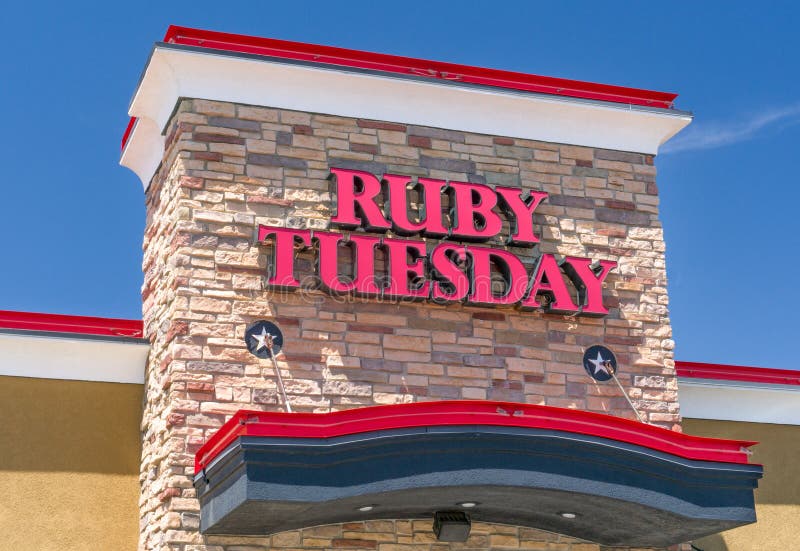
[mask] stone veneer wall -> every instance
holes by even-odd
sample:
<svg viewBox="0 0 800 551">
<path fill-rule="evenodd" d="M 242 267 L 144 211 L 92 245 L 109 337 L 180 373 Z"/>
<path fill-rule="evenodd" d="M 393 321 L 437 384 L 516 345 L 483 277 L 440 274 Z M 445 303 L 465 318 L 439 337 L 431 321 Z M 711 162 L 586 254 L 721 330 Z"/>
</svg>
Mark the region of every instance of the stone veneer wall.
<svg viewBox="0 0 800 551">
<path fill-rule="evenodd" d="M 498 399 L 551 405 L 634 417 L 615 384 L 594 384 L 581 367 L 582 347 L 603 342 L 618 353 L 621 383 L 651 423 L 681 430 L 668 315 L 663 236 L 657 213 L 658 200 L 652 156 L 285 110 L 182 99 L 168 128 L 164 161 L 146 193 L 147 220 L 144 244 L 143 309 L 146 333 L 153 343 L 146 381 L 141 478 L 141 549 L 193 550 L 289 548 L 425 549 L 521 547 L 531 549 L 590 550 L 599 546 L 534 530 L 478 524 L 468 544 L 439 544 L 432 539 L 429 521 L 381 521 L 314 528 L 261 538 L 201 537 L 193 479 L 193 453 L 231 414 L 241 408 L 280 410 L 273 367 L 249 354 L 242 339 L 246 324 L 257 319 L 275 319 L 288 341 L 279 360 L 293 410 L 318 412 L 369 405 L 443 399 Z M 604 298 L 612 313 L 599 319 L 497 309 L 336 299 L 320 293 L 281 294 L 263 289 L 269 247 L 253 243 L 257 224 L 326 229 L 333 205 L 328 177 L 331 166 L 363 169 L 380 176 L 383 172 L 540 189 L 551 194 L 535 214 L 543 251 L 619 261 L 605 284 Z M 514 249 L 518 255 L 530 261 L 531 250 Z"/>
</svg>

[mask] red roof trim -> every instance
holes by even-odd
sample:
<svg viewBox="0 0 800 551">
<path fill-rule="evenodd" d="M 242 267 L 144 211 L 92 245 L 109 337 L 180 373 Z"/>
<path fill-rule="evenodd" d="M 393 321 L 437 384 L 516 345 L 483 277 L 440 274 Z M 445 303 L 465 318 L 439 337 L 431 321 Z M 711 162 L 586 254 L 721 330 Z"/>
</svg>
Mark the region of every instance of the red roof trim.
<svg viewBox="0 0 800 551">
<path fill-rule="evenodd" d="M 130 320 L 107 318 L 38 313 L 7 311 L 0 310 L 0 329 L 9 329 L 33 331 L 67 333 L 89 335 L 142 338 L 143 334 L 143 322 L 139 320 Z"/>
<path fill-rule="evenodd" d="M 128 124 L 122 138 L 121 143 L 121 150 L 125 151 L 124 150 L 126 145 L 135 125 L 136 121 L 136 117 L 130 117 Z"/>
<path fill-rule="evenodd" d="M 743 366 L 724 365 L 695 362 L 676 361 L 676 369 L 678 377 L 735 381 L 768 384 L 795 385 L 800 386 L 800 371 Z"/>
<path fill-rule="evenodd" d="M 748 464 L 748 453 L 746 448 L 756 443 L 751 441 L 715 439 L 689 435 L 622 418 L 590 412 L 545 406 L 505 402 L 468 400 L 464 401 L 439 401 L 367 407 L 321 414 L 306 413 L 265 412 L 240 410 L 213 435 L 197 452 L 195 458 L 195 473 L 199 472 L 236 439 L 243 436 L 286 438 L 328 438 L 376 431 L 418 427 L 470 425 L 502 426 L 547 429 L 599 437 L 627 443 L 694 460 Z"/>
<path fill-rule="evenodd" d="M 514 72 L 384 54 L 327 46 L 203 30 L 176 26 L 170 26 L 164 38 L 165 42 L 260 55 L 410 75 L 429 77 L 435 79 L 465 82 L 541 93 L 663 108 L 672 108 L 676 94 Z"/>
<path fill-rule="evenodd" d="M 492 87 L 625 104 L 671 109 L 678 94 L 634 88 L 485 68 L 335 47 L 176 26 L 169 26 L 163 40 L 168 43 L 278 58 L 369 70 L 448 81 L 456 81 Z M 132 119 L 122 139 L 123 150 L 128 139 L 133 123 Z"/>
</svg>

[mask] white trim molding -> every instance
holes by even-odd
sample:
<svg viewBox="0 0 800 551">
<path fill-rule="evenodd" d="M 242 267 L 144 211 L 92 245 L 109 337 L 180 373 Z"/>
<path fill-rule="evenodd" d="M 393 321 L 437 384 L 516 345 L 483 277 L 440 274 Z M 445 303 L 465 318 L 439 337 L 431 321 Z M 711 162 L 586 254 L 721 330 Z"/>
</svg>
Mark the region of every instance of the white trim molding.
<svg viewBox="0 0 800 551">
<path fill-rule="evenodd" d="M 146 189 L 161 161 L 164 148 L 163 132 L 178 100 L 187 97 L 393 122 L 607 149 L 656 154 L 659 147 L 692 121 L 691 114 L 680 111 L 558 96 L 399 76 L 205 49 L 159 43 L 154 48 L 130 106 L 129 115 L 138 119 L 122 153 L 121 164 L 136 172 Z"/>
<path fill-rule="evenodd" d="M 146 341 L 114 339 L 86 338 L 78 336 L 55 335 L 44 333 L 4 333 L 0 334 L 0 375 L 7 376 L 143 384 L 149 345 Z"/>
<path fill-rule="evenodd" d="M 686 418 L 794 425 L 800 425 L 800 386 L 792 385 L 769 384 L 719 380 L 687 378 L 679 378 L 679 398 L 682 417 Z"/>
</svg>

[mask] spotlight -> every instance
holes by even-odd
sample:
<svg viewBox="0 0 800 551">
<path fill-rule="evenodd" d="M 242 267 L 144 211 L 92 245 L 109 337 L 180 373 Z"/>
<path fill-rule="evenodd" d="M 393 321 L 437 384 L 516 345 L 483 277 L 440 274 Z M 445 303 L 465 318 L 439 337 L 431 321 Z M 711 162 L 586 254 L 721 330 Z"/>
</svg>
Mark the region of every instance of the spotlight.
<svg viewBox="0 0 800 551">
<path fill-rule="evenodd" d="M 573 519 L 577 518 L 578 514 L 571 512 L 562 512 L 557 514 L 566 519 Z"/>
<path fill-rule="evenodd" d="M 473 508 L 477 506 L 479 504 L 476 502 L 463 502 L 458 504 L 460 507 L 467 508 Z"/>
<path fill-rule="evenodd" d="M 362 506 L 358 508 L 358 511 L 363 512 L 368 512 L 372 510 L 373 510 L 374 506 L 372 505 L 365 505 L 367 506 Z"/>
</svg>

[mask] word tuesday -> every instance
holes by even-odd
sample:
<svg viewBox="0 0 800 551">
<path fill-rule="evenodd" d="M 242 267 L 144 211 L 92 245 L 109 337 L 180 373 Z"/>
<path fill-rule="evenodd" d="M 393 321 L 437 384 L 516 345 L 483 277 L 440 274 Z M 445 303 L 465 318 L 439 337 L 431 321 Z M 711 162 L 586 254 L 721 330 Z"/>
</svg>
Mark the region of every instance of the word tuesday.
<svg viewBox="0 0 800 551">
<path fill-rule="evenodd" d="M 545 309 L 552 312 L 601 316 L 609 312 L 603 304 L 602 283 L 616 262 L 604 260 L 594 263 L 589 259 L 569 256 L 558 262 L 553 254 L 540 254 L 530 272 L 516 255 L 504 249 L 440 241 L 429 252 L 424 241 L 374 236 L 359 232 L 346 235 L 332 232 L 285 228 L 259 225 L 258 242 L 273 241 L 273 255 L 268 285 L 295 289 L 301 285 L 294 275 L 294 249 L 318 245 L 317 274 L 322 287 L 330 292 L 394 298 L 429 299 L 439 302 L 465 302 L 477 305 L 517 305 L 523 309 Z M 518 188 L 419 178 L 414 186 L 420 197 L 421 205 L 415 220 L 409 217 L 408 190 L 412 177 L 387 174 L 381 179 L 367 172 L 337 168 L 330 168 L 335 183 L 337 210 L 330 224 L 352 230 L 361 227 L 370 232 L 392 231 L 399 236 L 421 235 L 470 242 L 485 241 L 499 235 L 504 221 L 494 209 L 499 206 L 511 222 L 511 231 L 505 243 L 531 247 L 540 241 L 534 232 L 533 212 L 547 196 L 546 192 L 532 191 L 526 195 Z M 343 244 L 352 248 L 354 261 L 353 278 L 345 279 L 340 275 L 339 249 Z M 377 277 L 375 253 L 379 246 L 386 252 L 386 277 Z M 449 226 L 442 215 L 442 197 L 448 193 L 451 206 Z M 492 271 L 499 271 L 504 281 L 502 294 L 493 289 Z M 576 298 L 563 280 L 562 271 L 570 279 L 578 293 Z M 383 209 L 378 200 L 382 193 L 385 198 Z"/>
</svg>

